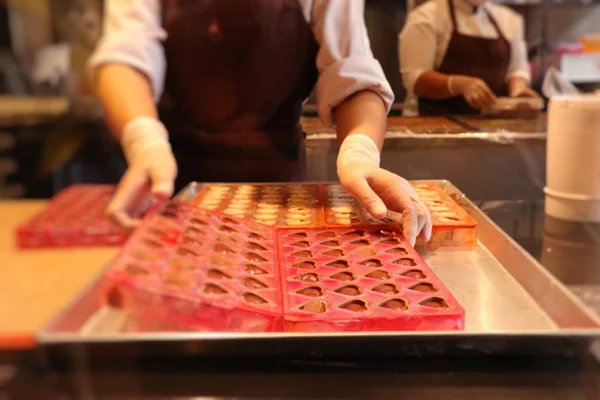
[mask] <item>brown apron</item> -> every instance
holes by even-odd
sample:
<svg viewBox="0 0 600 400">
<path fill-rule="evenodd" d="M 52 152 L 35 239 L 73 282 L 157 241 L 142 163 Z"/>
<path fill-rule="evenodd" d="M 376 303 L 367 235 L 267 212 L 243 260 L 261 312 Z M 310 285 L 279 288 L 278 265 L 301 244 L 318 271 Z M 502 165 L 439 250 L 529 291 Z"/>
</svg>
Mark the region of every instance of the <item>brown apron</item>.
<svg viewBox="0 0 600 400">
<path fill-rule="evenodd" d="M 177 187 L 193 180 L 209 182 L 247 182 L 301 180 L 304 174 L 305 136 L 299 124 L 303 102 L 309 96 L 318 76 L 315 64 L 318 46 L 309 23 L 305 20 L 298 0 L 163 0 L 163 25 L 169 35 L 165 45 L 167 68 L 165 96 L 161 103 L 161 118 L 169 131 L 179 170 Z"/>
<path fill-rule="evenodd" d="M 498 34 L 498 38 L 492 39 L 466 35 L 461 34 L 457 29 L 456 19 L 453 1 L 447 0 L 453 27 L 452 35 L 445 55 L 438 72 L 449 75 L 465 75 L 482 79 L 496 95 L 501 96 L 506 94 L 506 78 L 511 57 L 511 47 L 492 15 L 484 8 L 485 12 Z M 419 97 L 419 115 L 438 115 L 473 114 L 480 112 L 469 105 L 462 95 L 446 99 L 438 100 Z"/>
</svg>

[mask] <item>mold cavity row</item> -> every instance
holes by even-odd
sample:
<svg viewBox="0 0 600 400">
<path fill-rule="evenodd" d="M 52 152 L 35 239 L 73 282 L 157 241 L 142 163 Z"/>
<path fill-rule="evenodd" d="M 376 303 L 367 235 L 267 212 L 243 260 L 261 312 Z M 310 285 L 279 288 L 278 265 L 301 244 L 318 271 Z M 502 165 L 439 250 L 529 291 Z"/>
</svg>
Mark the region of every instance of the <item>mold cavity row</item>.
<svg viewBox="0 0 600 400">
<path fill-rule="evenodd" d="M 328 310 L 328 303 L 322 300 L 313 300 L 298 307 L 299 309 L 306 312 L 318 314 L 326 313 Z M 407 301 L 401 298 L 395 298 L 384 301 L 377 306 L 397 311 L 403 311 L 408 310 L 409 307 Z M 366 302 L 362 300 L 351 300 L 340 305 L 339 308 L 353 312 L 365 312 L 369 310 Z M 437 297 L 432 297 L 420 302 L 419 305 L 421 306 L 433 308 L 447 308 L 449 307 L 447 303 L 443 298 Z"/>
<path fill-rule="evenodd" d="M 341 271 L 330 276 L 329 278 L 341 281 L 353 281 L 357 279 L 353 272 L 345 271 Z M 389 280 L 392 278 L 388 271 L 382 270 L 376 270 L 364 275 L 368 278 L 380 280 Z M 399 275 L 413 279 L 424 279 L 428 277 L 424 272 L 418 269 L 412 269 Z M 319 282 L 319 275 L 315 273 L 306 273 L 296 276 L 294 279 L 306 282 Z M 298 268 L 303 269 L 314 269 L 315 267 L 314 263 L 310 262 L 298 263 L 302 266 L 294 265 Z"/>
<path fill-rule="evenodd" d="M 348 296 L 359 296 L 363 294 L 363 289 L 357 285 L 349 284 L 335 289 L 334 292 Z M 387 295 L 398 294 L 400 291 L 395 284 L 387 283 L 385 284 L 381 284 L 371 288 L 372 291 Z M 311 297 L 320 297 L 324 295 L 324 291 L 322 287 L 318 286 L 311 286 L 300 289 L 295 293 Z M 406 289 L 427 293 L 434 293 L 438 291 L 432 283 L 424 282 L 409 287 Z"/>
</svg>

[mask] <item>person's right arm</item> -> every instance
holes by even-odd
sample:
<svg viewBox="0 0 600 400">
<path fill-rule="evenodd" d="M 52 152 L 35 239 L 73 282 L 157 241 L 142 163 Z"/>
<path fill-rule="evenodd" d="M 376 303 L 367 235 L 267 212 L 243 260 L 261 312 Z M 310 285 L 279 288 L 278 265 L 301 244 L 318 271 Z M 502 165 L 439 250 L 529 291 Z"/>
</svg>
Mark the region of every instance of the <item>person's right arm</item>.
<svg viewBox="0 0 600 400">
<path fill-rule="evenodd" d="M 128 212 L 133 202 L 142 196 L 151 194 L 155 197 L 168 197 L 172 196 L 177 167 L 169 143 L 167 130 L 158 119 L 155 103 L 162 93 L 165 73 L 165 58 L 161 42 L 166 36 L 160 21 L 160 5 L 158 0 L 106 0 L 105 5 L 104 34 L 89 64 L 89 71 L 98 96 L 103 106 L 108 126 L 121 145 L 128 163 L 128 168 L 120 183 L 117 191 L 107 209 L 107 213 L 123 226 L 134 226 L 138 222 L 129 217 Z"/>
<path fill-rule="evenodd" d="M 439 45 L 435 29 L 435 25 L 440 23 L 432 12 L 420 8 L 409 14 L 408 20 L 399 37 L 399 50 L 402 76 L 405 87 L 409 92 L 413 92 L 416 96 L 434 99 L 445 99 L 456 96 L 463 96 L 471 106 L 477 109 L 493 104 L 496 98 L 492 92 L 481 79 L 462 75 L 449 75 L 435 71 L 435 60 L 436 50 Z"/>
</svg>

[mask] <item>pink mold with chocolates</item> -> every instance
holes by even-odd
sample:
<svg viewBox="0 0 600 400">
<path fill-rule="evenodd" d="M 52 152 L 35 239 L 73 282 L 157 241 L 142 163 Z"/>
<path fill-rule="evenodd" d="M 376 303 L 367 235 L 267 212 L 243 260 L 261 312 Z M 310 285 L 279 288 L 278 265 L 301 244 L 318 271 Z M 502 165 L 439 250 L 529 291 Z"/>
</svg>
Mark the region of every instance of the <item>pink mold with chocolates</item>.
<svg viewBox="0 0 600 400">
<path fill-rule="evenodd" d="M 72 247 L 81 246 L 111 246 L 123 244 L 130 233 L 112 222 L 105 214 L 105 209 L 114 193 L 116 187 L 111 185 L 72 185 L 53 197 L 43 210 L 18 228 L 16 232 L 16 240 L 18 248 Z M 135 208 L 131 213 L 134 217 L 140 217 L 145 210 L 142 204 L 137 204 Z"/>
</svg>

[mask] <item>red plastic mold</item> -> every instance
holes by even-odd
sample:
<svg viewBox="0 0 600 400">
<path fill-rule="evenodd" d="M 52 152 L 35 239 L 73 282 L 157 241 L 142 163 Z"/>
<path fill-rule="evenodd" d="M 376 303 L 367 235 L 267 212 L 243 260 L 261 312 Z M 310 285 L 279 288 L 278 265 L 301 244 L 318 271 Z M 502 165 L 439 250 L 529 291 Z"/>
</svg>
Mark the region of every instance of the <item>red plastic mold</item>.
<svg viewBox="0 0 600 400">
<path fill-rule="evenodd" d="M 128 236 L 129 232 L 113 223 L 105 216 L 104 211 L 114 192 L 117 187 L 110 185 L 72 185 L 55 196 L 43 210 L 18 228 L 16 232 L 16 243 L 19 248 L 67 247 L 82 246 L 111 246 L 123 244 Z M 140 217 L 143 213 L 143 206 L 133 211 L 134 216 Z"/>
<path fill-rule="evenodd" d="M 447 330 L 463 329 L 464 311 L 431 270 L 394 227 L 279 229 L 186 204 L 168 202 L 150 212 L 113 262 L 107 276 L 111 286 L 107 289 L 110 302 L 136 314 L 139 329 L 255 332 L 264 331 Z"/>
<path fill-rule="evenodd" d="M 394 331 L 417 330 L 455 330 L 464 328 L 464 310 L 418 254 L 404 239 L 396 228 L 387 226 L 378 227 L 284 230 L 277 232 L 282 267 L 285 272 L 284 297 L 285 330 L 290 331 Z"/>
</svg>

